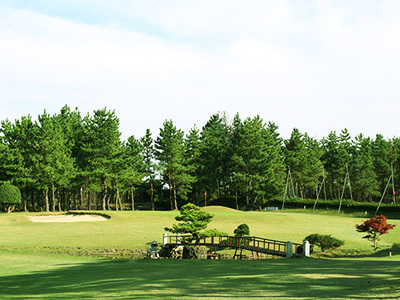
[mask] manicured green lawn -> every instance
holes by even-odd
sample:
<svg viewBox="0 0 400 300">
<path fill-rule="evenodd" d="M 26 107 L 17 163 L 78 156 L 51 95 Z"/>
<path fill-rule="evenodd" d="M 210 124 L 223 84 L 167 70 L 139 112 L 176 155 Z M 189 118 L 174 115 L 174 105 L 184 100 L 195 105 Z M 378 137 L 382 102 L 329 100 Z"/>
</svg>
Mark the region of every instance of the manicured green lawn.
<svg viewBox="0 0 400 300">
<path fill-rule="evenodd" d="M 122 299 L 143 298 L 189 299 L 194 298 L 255 298 L 259 297 L 272 298 L 323 298 L 327 299 L 337 298 L 348 299 L 352 298 L 393 299 L 400 297 L 400 265 L 399 258 L 391 260 L 355 259 L 281 259 L 250 261 L 228 261 L 164 260 L 148 260 L 114 261 L 102 259 L 48 255 L 44 256 L 25 254 L 13 255 L 2 254 L 0 283 L 1 299 L 24 298 L 55 299 L 116 298 Z"/>
<path fill-rule="evenodd" d="M 257 297 L 272 298 L 347 298 L 380 298 L 395 299 L 400 297 L 400 252 L 395 250 L 390 258 L 388 250 L 383 249 L 377 256 L 371 256 L 370 242 L 362 239 L 362 234 L 356 232 L 355 226 L 366 219 L 341 215 L 294 212 L 240 212 L 219 208 L 206 208 L 216 215 L 209 227 L 230 233 L 241 223 L 249 224 L 251 235 L 280 240 L 298 242 L 311 233 L 329 234 L 346 241 L 338 258 L 278 259 L 243 261 L 223 260 L 219 261 L 173 260 L 117 260 L 56 254 L 54 247 L 112 248 L 147 248 L 146 243 L 153 240 L 162 241 L 163 228 L 172 224 L 178 212 L 109 212 L 111 219 L 104 222 L 50 223 L 33 223 L 27 218 L 34 214 L 17 213 L 9 215 L 0 213 L 0 299 L 22 298 L 39 299 L 132 298 L 164 298 L 168 299 L 185 298 L 253 298 Z M 393 242 L 400 243 L 400 220 L 388 220 L 397 226 L 390 234 L 383 236 L 380 244 L 389 247 Z M 357 256 L 349 255 L 358 252 Z"/>
<path fill-rule="evenodd" d="M 155 240 L 161 242 L 164 231 L 164 227 L 172 225 L 178 212 L 125 211 L 127 212 L 107 212 L 112 218 L 105 222 L 48 223 L 32 223 L 27 217 L 37 214 L 16 213 L 9 215 L 0 213 L 0 247 L 35 247 L 56 246 L 89 247 L 146 248 L 146 243 Z M 366 218 L 359 218 L 335 215 L 292 212 L 242 212 L 226 209 L 218 209 L 208 208 L 215 216 L 208 228 L 215 228 L 233 235 L 234 228 L 243 223 L 249 224 L 251 235 L 267 238 L 300 243 L 304 237 L 311 233 L 330 234 L 337 238 L 345 240 L 345 245 L 341 248 L 348 249 L 370 250 L 370 243 L 362 238 L 362 234 L 356 232 L 355 225 L 363 222 Z M 400 230 L 398 225 L 391 233 L 382 237 L 381 245 L 390 245 L 394 242 L 400 242 Z M 388 220 L 394 224 L 400 224 L 399 220 Z"/>
</svg>

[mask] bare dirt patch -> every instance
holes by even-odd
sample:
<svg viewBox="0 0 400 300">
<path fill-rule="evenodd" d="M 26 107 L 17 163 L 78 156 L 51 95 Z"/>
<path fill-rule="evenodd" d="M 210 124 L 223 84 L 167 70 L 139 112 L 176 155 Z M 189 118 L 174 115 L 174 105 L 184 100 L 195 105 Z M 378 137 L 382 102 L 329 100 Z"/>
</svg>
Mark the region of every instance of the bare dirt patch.
<svg viewBox="0 0 400 300">
<path fill-rule="evenodd" d="M 73 214 L 63 214 L 65 215 L 61 215 L 39 216 L 30 216 L 29 219 L 33 222 L 79 222 L 104 221 L 108 221 L 106 220 L 110 219 L 100 215 L 93 215 Z"/>
</svg>

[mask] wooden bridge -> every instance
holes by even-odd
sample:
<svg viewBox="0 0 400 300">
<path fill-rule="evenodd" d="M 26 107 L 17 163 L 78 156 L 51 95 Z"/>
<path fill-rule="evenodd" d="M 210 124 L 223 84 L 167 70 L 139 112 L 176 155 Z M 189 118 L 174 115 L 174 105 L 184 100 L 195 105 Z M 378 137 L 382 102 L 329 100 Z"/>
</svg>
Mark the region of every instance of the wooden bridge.
<svg viewBox="0 0 400 300">
<path fill-rule="evenodd" d="M 164 233 L 164 246 L 168 246 L 172 248 L 176 246 L 195 245 L 208 247 L 210 249 L 208 257 L 217 257 L 217 250 L 228 248 L 235 249 L 234 259 L 244 257 L 243 250 L 247 250 L 252 252 L 252 257 L 256 252 L 257 258 L 260 258 L 260 254 L 267 254 L 286 257 L 290 257 L 295 253 L 303 254 L 303 244 L 294 243 L 268 239 L 252 236 L 245 236 L 241 237 L 233 236 L 206 237 L 201 239 L 196 242 L 191 235 L 178 235 L 168 236 Z"/>
</svg>

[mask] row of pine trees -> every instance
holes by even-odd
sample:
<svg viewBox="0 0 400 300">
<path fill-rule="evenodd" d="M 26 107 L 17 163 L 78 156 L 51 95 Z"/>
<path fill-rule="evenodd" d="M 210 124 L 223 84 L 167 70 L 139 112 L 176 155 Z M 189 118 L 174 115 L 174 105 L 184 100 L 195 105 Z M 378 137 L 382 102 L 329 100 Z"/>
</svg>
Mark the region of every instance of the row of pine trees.
<svg viewBox="0 0 400 300">
<path fill-rule="evenodd" d="M 34 120 L 29 115 L 13 122 L 7 120 L 1 121 L 0 136 L 0 182 L 9 182 L 19 187 L 23 197 L 22 210 L 49 211 L 75 209 L 135 209 L 139 204 L 150 209 L 178 209 L 183 203 L 190 202 L 201 204 L 219 200 L 232 207 L 253 209 L 264 207 L 271 200 L 281 199 L 284 195 L 315 199 L 317 194 L 327 199 L 352 198 L 356 201 L 379 201 L 384 190 L 390 184 L 384 202 L 396 201 L 394 185 L 400 180 L 400 138 L 387 140 L 379 134 L 373 139 L 360 134 L 353 139 L 345 128 L 341 133 L 332 132 L 319 141 L 294 128 L 289 139 L 285 140 L 280 137 L 277 125 L 272 122 L 265 123 L 259 116 L 242 120 L 237 113 L 232 121 L 223 113 L 212 115 L 200 131 L 195 126 L 186 134 L 169 119 L 164 122 L 157 137 L 153 137 L 149 129 L 141 138 L 130 137 L 123 141 L 119 129 L 119 120 L 114 111 L 103 108 L 83 117 L 77 108 L 73 111 L 66 105 L 58 114 L 50 115 L 45 111 Z"/>
</svg>

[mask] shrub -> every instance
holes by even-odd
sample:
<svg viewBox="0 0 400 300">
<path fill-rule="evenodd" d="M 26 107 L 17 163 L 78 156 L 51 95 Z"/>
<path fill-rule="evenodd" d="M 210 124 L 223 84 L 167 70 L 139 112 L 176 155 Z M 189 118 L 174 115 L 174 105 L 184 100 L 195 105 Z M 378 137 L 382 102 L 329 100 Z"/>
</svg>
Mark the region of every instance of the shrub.
<svg viewBox="0 0 400 300">
<path fill-rule="evenodd" d="M 234 231 L 234 235 L 237 236 L 249 236 L 250 234 L 250 230 L 248 225 L 246 224 L 242 224 L 238 226 Z"/>
<path fill-rule="evenodd" d="M 381 216 L 376 216 L 371 218 L 363 223 L 356 226 L 357 231 L 360 232 L 367 233 L 367 235 L 363 237 L 363 238 L 367 239 L 373 243 L 372 247 L 373 247 L 375 251 L 378 247 L 377 243 L 379 240 L 380 235 L 389 233 L 389 230 L 393 229 L 396 226 L 394 225 L 386 223 L 387 219 L 384 215 L 379 215 Z"/>
<path fill-rule="evenodd" d="M 202 238 L 209 237 L 215 236 L 213 237 L 227 236 L 229 235 L 225 232 L 220 231 L 216 229 L 208 229 L 200 233 L 200 237 Z"/>
<path fill-rule="evenodd" d="M 323 252 L 329 249 L 334 249 L 344 245 L 344 241 L 338 239 L 333 237 L 330 235 L 310 234 L 303 241 L 303 242 L 307 240 L 310 244 L 310 247 L 313 248 L 314 246 L 318 246 L 321 248 L 321 252 Z"/>
<path fill-rule="evenodd" d="M 9 183 L 4 183 L 4 184 L 0 186 L 0 203 L 2 203 L 8 206 L 8 212 L 10 213 L 15 205 L 21 203 L 21 194 L 19 188 Z"/>
</svg>

